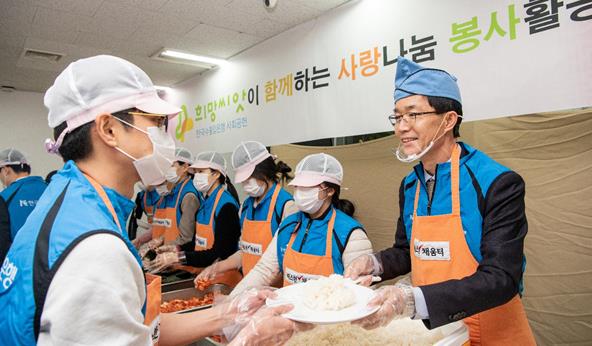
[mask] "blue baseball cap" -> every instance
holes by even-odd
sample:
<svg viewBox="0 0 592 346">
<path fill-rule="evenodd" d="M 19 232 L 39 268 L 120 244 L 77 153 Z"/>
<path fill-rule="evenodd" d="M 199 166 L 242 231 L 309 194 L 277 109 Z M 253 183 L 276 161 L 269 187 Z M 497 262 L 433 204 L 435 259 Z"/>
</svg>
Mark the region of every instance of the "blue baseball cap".
<svg viewBox="0 0 592 346">
<path fill-rule="evenodd" d="M 430 68 L 426 68 L 408 59 L 399 56 L 397 60 L 398 61 L 395 79 L 394 101 L 396 102 L 401 99 L 414 95 L 432 96 L 449 98 L 457 101 L 462 104 L 460 92 L 456 77 L 443 70 Z"/>
</svg>

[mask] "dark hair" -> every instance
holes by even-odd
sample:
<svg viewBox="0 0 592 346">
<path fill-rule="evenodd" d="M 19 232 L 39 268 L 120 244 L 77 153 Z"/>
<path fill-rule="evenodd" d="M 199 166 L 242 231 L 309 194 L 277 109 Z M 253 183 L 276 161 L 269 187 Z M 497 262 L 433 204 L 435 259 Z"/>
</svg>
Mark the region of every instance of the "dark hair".
<svg viewBox="0 0 592 346">
<path fill-rule="evenodd" d="M 46 175 L 45 180 L 46 184 L 49 184 L 50 183 L 52 178 L 57 172 L 57 170 L 52 170 L 54 171 L 51 171 Z"/>
<path fill-rule="evenodd" d="M 240 204 L 240 202 L 238 194 L 236 189 L 229 178 L 218 171 L 220 174 L 218 180 L 220 184 L 226 184 L 226 188 L 227 190 L 232 196 L 236 201 L 236 202 Z"/>
<path fill-rule="evenodd" d="M 274 158 L 270 156 L 255 166 L 255 168 L 251 176 L 259 180 L 266 181 L 272 181 L 276 183 L 281 182 L 284 184 L 294 178 L 289 174 L 292 170 L 288 165 L 282 161 L 275 162 Z"/>
<path fill-rule="evenodd" d="M 340 199 L 340 186 L 336 184 L 328 182 L 321 183 L 328 188 L 332 188 L 334 190 L 334 194 L 332 196 L 332 204 L 336 209 L 340 210 L 352 218 L 355 212 L 355 208 L 354 204 L 350 201 L 346 199 Z"/>
<path fill-rule="evenodd" d="M 455 100 L 445 97 L 427 96 L 428 102 L 430 106 L 434 108 L 437 113 L 443 113 L 451 111 L 455 112 L 461 116 L 463 115 L 462 111 L 462 107 L 461 103 Z M 462 117 L 458 117 L 453 130 L 453 134 L 455 138 L 460 137 L 460 125 L 462 121 Z"/>
<path fill-rule="evenodd" d="M 21 164 L 8 165 L 5 167 L 10 167 L 16 174 L 21 173 L 25 173 L 30 174 L 31 172 L 31 166 L 25 163 L 21 163 Z"/>
<path fill-rule="evenodd" d="M 90 131 L 95 124 L 94 121 L 83 125 L 66 134 L 59 149 L 59 152 L 62 157 L 64 162 L 71 160 L 76 161 L 82 160 L 88 157 L 92 151 L 92 144 L 90 135 Z M 129 123 L 133 124 L 133 116 L 128 113 L 137 109 L 133 108 L 112 113 L 113 116 Z M 67 123 L 63 122 L 53 130 L 54 140 L 56 140 L 67 127 Z"/>
</svg>

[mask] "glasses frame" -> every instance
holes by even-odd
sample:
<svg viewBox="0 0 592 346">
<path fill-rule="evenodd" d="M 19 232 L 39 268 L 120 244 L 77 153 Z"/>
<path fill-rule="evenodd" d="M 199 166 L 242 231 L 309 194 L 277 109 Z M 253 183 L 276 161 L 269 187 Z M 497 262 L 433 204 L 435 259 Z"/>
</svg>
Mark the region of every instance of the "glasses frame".
<svg viewBox="0 0 592 346">
<path fill-rule="evenodd" d="M 410 112 L 402 114 L 391 114 L 387 117 L 392 126 L 397 127 L 404 120 L 407 124 L 411 125 L 415 123 L 418 116 L 426 115 L 431 114 L 441 114 L 435 111 L 427 111 L 425 112 Z M 409 120 L 414 119 L 411 121 Z"/>
</svg>

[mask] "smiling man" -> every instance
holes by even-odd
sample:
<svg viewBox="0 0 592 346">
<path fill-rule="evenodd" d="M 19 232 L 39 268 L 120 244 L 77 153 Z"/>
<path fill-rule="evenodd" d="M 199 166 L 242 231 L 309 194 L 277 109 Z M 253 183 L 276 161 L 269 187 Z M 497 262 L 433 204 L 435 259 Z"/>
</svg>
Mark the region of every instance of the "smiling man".
<svg viewBox="0 0 592 346">
<path fill-rule="evenodd" d="M 393 318 L 404 316 L 422 319 L 430 329 L 462 319 L 470 328 L 471 345 L 490 344 L 535 345 L 521 300 L 522 278 L 525 263 L 523 247 L 527 229 L 524 200 L 526 184 L 518 174 L 499 164 L 477 149 L 457 140 L 462 116 L 462 103 L 456 78 L 446 71 L 424 67 L 399 56 L 395 83 L 394 99 L 395 103 L 394 113 L 388 117 L 400 142 L 395 156 L 402 162 L 422 161 L 401 182 L 399 196 L 400 215 L 397 226 L 395 245 L 373 255 L 362 256 L 353 261 L 346 270 L 345 275 L 354 278 L 365 275 L 380 275 L 384 281 L 411 272 L 411 284 L 402 284 L 381 287 L 373 304 L 381 306 L 378 311 L 367 318 L 357 322 L 368 329 L 388 324 Z"/>
</svg>

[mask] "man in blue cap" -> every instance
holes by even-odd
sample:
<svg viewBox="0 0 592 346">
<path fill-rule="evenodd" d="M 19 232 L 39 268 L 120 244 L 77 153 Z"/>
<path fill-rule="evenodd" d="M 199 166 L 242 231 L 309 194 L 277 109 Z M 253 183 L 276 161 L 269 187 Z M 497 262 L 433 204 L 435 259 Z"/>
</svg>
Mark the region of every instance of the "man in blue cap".
<svg viewBox="0 0 592 346">
<path fill-rule="evenodd" d="M 2 198 L 8 207 L 10 219 L 1 221 L 7 222 L 10 221 L 10 239 L 13 241 L 17 233 L 35 207 L 40 197 L 43 193 L 47 185 L 41 177 L 37 176 L 31 176 L 31 166 L 23 154 L 19 151 L 13 148 L 10 148 L 0 151 L 0 181 L 5 188 L 0 194 L 0 198 Z"/>
<path fill-rule="evenodd" d="M 399 196 L 400 215 L 397 226 L 395 245 L 372 255 L 361 256 L 348 266 L 345 275 L 354 278 L 366 275 L 380 275 L 384 281 L 411 272 L 411 282 L 400 282 L 393 286 L 384 286 L 377 290 L 377 297 L 370 303 L 380 307 L 376 313 L 357 322 L 364 327 L 369 329 L 384 325 L 398 317 L 410 317 L 423 320 L 429 329 L 463 319 L 468 326 L 472 345 L 491 343 L 500 344 L 534 345 L 535 341 L 520 299 L 525 262 L 523 248 L 527 227 L 524 198 L 526 185 L 518 174 L 499 164 L 477 149 L 457 140 L 462 116 L 462 103 L 456 78 L 446 71 L 424 67 L 399 56 L 395 82 L 394 100 L 395 104 L 394 113 L 388 117 L 400 142 L 395 155 L 402 162 L 422 161 L 401 182 Z"/>
</svg>

